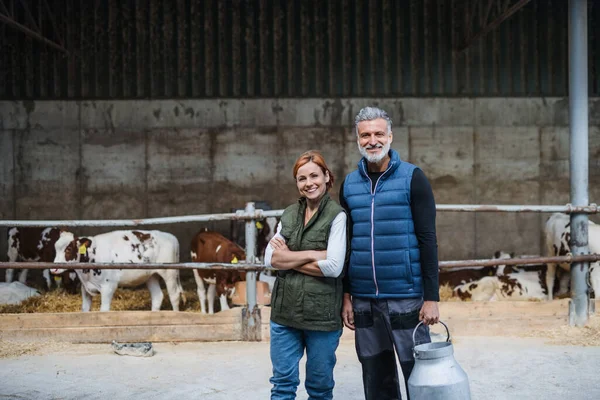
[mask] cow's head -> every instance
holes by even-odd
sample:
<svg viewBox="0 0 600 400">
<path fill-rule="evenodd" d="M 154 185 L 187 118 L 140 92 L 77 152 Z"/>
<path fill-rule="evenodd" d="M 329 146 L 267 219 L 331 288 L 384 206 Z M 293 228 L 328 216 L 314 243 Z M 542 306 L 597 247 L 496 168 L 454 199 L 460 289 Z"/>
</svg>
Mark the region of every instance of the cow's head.
<svg viewBox="0 0 600 400">
<path fill-rule="evenodd" d="M 509 253 L 499 250 L 497 251 L 496 251 L 494 255 L 494 259 L 509 259 L 514 257 L 515 256 L 515 252 Z"/>
<path fill-rule="evenodd" d="M 246 256 L 245 251 L 238 246 L 236 246 L 238 245 L 232 246 L 229 258 L 231 258 L 230 259 L 229 263 L 236 264 L 240 261 L 241 261 L 245 260 Z"/>
<path fill-rule="evenodd" d="M 59 238 L 55 244 L 56 255 L 54 261 L 56 263 L 84 263 L 90 261 L 89 251 L 92 244 L 92 239 L 84 237 L 79 238 L 70 232 L 62 231 Z M 57 269 L 51 269 L 51 274 L 62 274 L 66 269 Z"/>
<path fill-rule="evenodd" d="M 218 282 L 217 280 L 217 286 L 216 290 L 217 294 L 221 295 L 221 294 L 225 295 L 228 299 L 232 299 L 235 294 L 235 283 L 228 280 L 227 281 L 223 280 L 219 280 Z"/>
<path fill-rule="evenodd" d="M 500 276 L 514 272 L 514 270 L 512 266 L 501 265 L 497 265 L 496 268 L 496 276 Z M 495 252 L 493 259 L 509 259 L 514 258 L 515 254 L 514 252 L 510 253 L 505 252 L 500 250 L 499 250 Z"/>
<path fill-rule="evenodd" d="M 471 292 L 477 288 L 479 283 L 475 282 L 471 282 L 473 283 L 469 283 L 460 285 L 453 289 L 453 296 L 460 298 L 463 301 L 470 301 L 472 296 Z"/>
<path fill-rule="evenodd" d="M 223 262 L 234 264 L 246 260 L 246 255 L 245 251 L 242 247 L 226 238 L 222 238 L 222 243 L 216 249 L 215 255 L 215 259 L 219 259 Z"/>
<path fill-rule="evenodd" d="M 59 239 L 61 231 L 57 228 L 50 227 L 52 228 L 47 228 L 42 231 L 37 247 L 38 251 L 40 255 L 40 260 L 44 262 L 53 262 L 56 256 L 55 249 L 55 242 Z"/>
<path fill-rule="evenodd" d="M 268 217 L 263 220 L 256 221 L 257 231 L 257 255 L 261 258 L 263 258 L 267 246 L 269 242 L 275 234 L 279 220 L 277 217 Z"/>
<path fill-rule="evenodd" d="M 225 295 L 228 299 L 232 299 L 236 293 L 236 283 L 245 280 L 245 271 L 237 271 L 232 273 L 228 272 L 223 272 L 219 273 L 216 282 L 216 291 L 217 295 Z"/>
</svg>

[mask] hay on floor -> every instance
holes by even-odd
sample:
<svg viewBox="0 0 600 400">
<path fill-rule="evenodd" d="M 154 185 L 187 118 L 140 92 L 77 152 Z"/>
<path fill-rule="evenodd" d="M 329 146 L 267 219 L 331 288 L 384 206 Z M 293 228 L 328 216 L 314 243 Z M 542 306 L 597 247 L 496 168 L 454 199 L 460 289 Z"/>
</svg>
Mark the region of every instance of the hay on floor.
<svg viewBox="0 0 600 400">
<path fill-rule="evenodd" d="M 32 297 L 17 305 L 0 305 L 0 313 L 49 313 L 72 312 L 80 312 L 82 301 L 81 294 L 69 294 L 62 290 L 54 290 L 35 297 Z M 151 300 L 149 291 L 145 289 L 117 289 L 114 295 L 111 305 L 111 311 L 151 311 Z M 186 303 L 180 302 L 180 311 L 200 311 L 197 293 L 194 291 L 184 291 Z M 166 290 L 163 290 L 164 298 L 161 306 L 161 310 L 172 310 L 169 298 Z M 101 302 L 100 295 L 92 297 L 92 311 L 99 311 Z"/>
<path fill-rule="evenodd" d="M 596 315 L 592 315 L 588 320 L 585 326 L 581 327 L 572 327 L 566 323 L 561 326 L 548 329 L 525 332 L 522 336 L 549 339 L 545 342 L 556 345 L 596 346 L 600 346 L 600 316 Z"/>
</svg>

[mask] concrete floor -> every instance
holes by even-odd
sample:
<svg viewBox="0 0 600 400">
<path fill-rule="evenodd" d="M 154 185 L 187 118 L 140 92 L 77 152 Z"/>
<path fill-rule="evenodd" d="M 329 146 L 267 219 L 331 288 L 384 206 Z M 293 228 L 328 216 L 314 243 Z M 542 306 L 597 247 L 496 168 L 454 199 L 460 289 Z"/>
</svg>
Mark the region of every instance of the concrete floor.
<svg viewBox="0 0 600 400">
<path fill-rule="evenodd" d="M 269 343 L 213 342 L 209 343 L 158 343 L 154 345 L 156 353 L 152 358 L 138 358 L 113 354 L 109 345 L 69 345 L 59 349 L 43 351 L 39 354 L 0 359 L 0 399 L 205 399 L 209 400 L 254 399 L 268 399 L 270 391 Z M 455 357 L 469 375 L 473 399 L 497 400 L 502 399 L 600 399 L 600 386 L 598 382 L 600 347 L 560 346 L 546 344 L 540 339 L 500 337 L 474 337 L 460 336 L 454 338 Z M 338 399 L 363 399 L 360 365 L 355 354 L 353 341 L 345 339 L 340 344 L 335 372 L 336 386 L 333 396 Z M 298 399 L 307 399 L 304 387 L 298 389 Z"/>
</svg>

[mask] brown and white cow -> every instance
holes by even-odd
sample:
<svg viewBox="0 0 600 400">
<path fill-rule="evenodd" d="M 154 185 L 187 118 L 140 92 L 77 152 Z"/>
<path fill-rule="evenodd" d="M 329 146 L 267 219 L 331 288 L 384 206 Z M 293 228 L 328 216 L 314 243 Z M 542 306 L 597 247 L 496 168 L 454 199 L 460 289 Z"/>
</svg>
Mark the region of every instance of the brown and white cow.
<svg viewBox="0 0 600 400">
<path fill-rule="evenodd" d="M 454 288 L 454 294 L 462 300 L 483 301 L 503 301 L 526 300 L 544 300 L 547 295 L 548 289 L 545 283 L 546 267 L 531 267 L 499 265 L 494 276 L 487 276 L 471 282 L 462 284 Z M 496 258 L 512 258 L 512 256 L 506 257 L 506 252 L 503 257 L 494 257 Z"/>
<path fill-rule="evenodd" d="M 450 269 L 446 270 L 442 269 L 439 273 L 439 286 L 447 285 L 453 289 L 460 285 L 461 285 L 475 281 L 487 276 L 496 276 L 497 266 L 473 266 L 471 267 L 463 267 Z M 496 259 L 503 259 L 510 258 L 515 254 L 510 254 L 500 251 L 496 251 L 493 258 Z"/>
<path fill-rule="evenodd" d="M 202 313 L 207 313 L 206 304 L 208 301 L 208 314 L 214 314 L 214 302 L 218 295 L 222 311 L 229 309 L 228 299 L 232 297 L 235 291 L 235 284 L 236 282 L 245 280 L 245 271 L 231 270 L 202 270 L 194 269 L 193 272 L 197 285 L 197 289 Z M 245 250 L 219 233 L 211 231 L 201 231 L 196 234 L 192 240 L 191 245 L 191 258 L 192 262 L 214 263 L 235 263 L 246 259 Z M 208 291 L 205 285 L 208 285 Z"/>
<path fill-rule="evenodd" d="M 570 253 L 570 216 L 563 213 L 555 213 L 550 216 L 545 225 L 545 238 L 546 254 L 549 256 L 563 256 Z M 588 240 L 590 253 L 600 253 L 600 225 L 596 224 L 592 221 L 588 221 Z M 557 270 L 557 265 L 567 272 L 570 272 L 570 264 L 566 263 L 558 264 L 552 263 L 548 263 L 548 270 L 546 276 L 546 283 L 548 287 L 548 299 L 552 301 L 554 283 Z M 600 262 L 592 262 L 590 265 L 590 279 L 592 288 L 596 299 L 600 293 Z M 570 280 L 570 273 L 566 273 L 561 275 L 558 297 L 567 294 Z"/>
<path fill-rule="evenodd" d="M 547 297 L 547 287 L 540 282 L 539 272 L 522 270 L 521 271 L 499 276 L 484 277 L 477 281 L 458 286 L 454 289 L 455 295 L 463 300 L 482 301 L 503 301 L 526 300 L 545 300 Z"/>
<path fill-rule="evenodd" d="M 56 254 L 55 249 L 55 244 L 60 235 L 60 229 L 53 227 L 42 228 L 38 227 L 14 227 L 8 230 L 8 249 L 7 254 L 9 262 L 53 262 Z M 76 275 L 73 273 L 66 273 L 61 276 L 56 276 L 55 279 L 58 287 L 64 286 L 67 290 L 71 291 L 76 290 Z M 48 269 L 44 269 L 42 272 L 48 290 L 52 289 L 52 280 Z M 18 281 L 26 285 L 28 269 L 21 269 Z M 14 269 L 6 269 L 5 282 L 12 282 L 14 277 Z"/>
<path fill-rule="evenodd" d="M 68 263 L 72 262 L 87 263 L 179 263 L 179 243 L 175 236 L 169 233 L 158 231 L 119 230 L 94 236 L 78 237 L 69 232 L 61 232 L 59 240 L 55 243 L 56 253 L 55 263 Z M 151 295 L 152 311 L 159 311 L 162 303 L 163 295 L 158 277 L 159 275 L 165 282 L 168 294 L 174 311 L 179 311 L 179 303 L 183 291 L 177 269 L 110 269 L 106 270 L 94 269 L 92 264 L 90 269 L 79 269 L 75 270 L 81 282 L 82 302 L 82 312 L 90 311 L 93 295 L 101 294 L 101 306 L 100 311 L 109 311 L 112 299 L 117 287 L 133 287 L 146 283 Z M 57 268 L 50 271 L 54 274 L 62 273 L 64 269 Z"/>
</svg>

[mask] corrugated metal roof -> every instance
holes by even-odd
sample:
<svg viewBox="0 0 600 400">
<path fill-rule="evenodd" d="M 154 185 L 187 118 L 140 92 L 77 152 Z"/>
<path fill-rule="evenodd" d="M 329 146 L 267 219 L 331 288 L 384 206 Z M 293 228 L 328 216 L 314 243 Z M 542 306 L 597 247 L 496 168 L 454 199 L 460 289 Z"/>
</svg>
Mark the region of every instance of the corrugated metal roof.
<svg viewBox="0 0 600 400">
<path fill-rule="evenodd" d="M 462 42 L 467 21 L 466 0 L 308 0 L 304 1 L 268 0 L 122 0 L 48 0 L 70 53 L 69 57 L 5 25 L 0 25 L 0 99 L 85 99 L 263 97 L 510 96 L 563 96 L 567 94 L 567 0 L 534 0 L 464 52 L 457 55 L 452 49 Z M 590 95 L 600 95 L 600 83 L 598 78 L 600 30 L 596 28 L 600 6 L 590 0 L 589 18 L 590 46 Z M 53 39 L 54 33 L 46 13 L 39 12 L 44 0 L 33 0 L 29 2 L 33 14 L 45 35 Z M 4 0 L 17 20 L 25 21 L 25 15 L 19 0 Z"/>
</svg>

